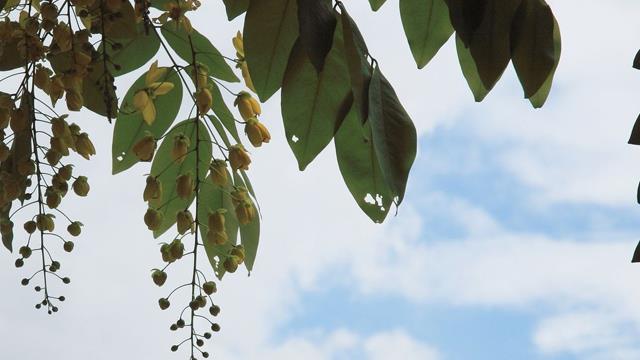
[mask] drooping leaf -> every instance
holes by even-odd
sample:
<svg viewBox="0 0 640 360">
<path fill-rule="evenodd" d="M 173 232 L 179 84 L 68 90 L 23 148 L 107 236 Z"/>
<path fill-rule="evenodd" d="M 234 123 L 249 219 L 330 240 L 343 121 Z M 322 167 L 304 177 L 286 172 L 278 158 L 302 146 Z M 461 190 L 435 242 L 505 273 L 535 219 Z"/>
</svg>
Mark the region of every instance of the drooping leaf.
<svg viewBox="0 0 640 360">
<path fill-rule="evenodd" d="M 140 161 L 131 150 L 135 144 L 148 133 L 152 134 L 155 138 L 161 138 L 174 121 L 180 109 L 183 93 L 182 84 L 178 75 L 173 69 L 168 69 L 166 77 L 160 80 L 174 84 L 173 89 L 166 94 L 159 97 L 154 101 L 157 116 L 154 122 L 149 126 L 143 119 L 142 114 L 133 108 L 133 99 L 137 91 L 145 88 L 145 79 L 146 73 L 139 77 L 127 92 L 122 104 L 121 109 L 115 122 L 112 144 L 112 173 L 116 174 L 128 169 Z"/>
<path fill-rule="evenodd" d="M 387 1 L 385 0 L 369 0 L 370 5 L 372 10 L 376 11 L 380 9 L 382 5 Z"/>
<path fill-rule="evenodd" d="M 484 85 L 481 80 L 474 60 L 468 48 L 465 47 L 460 37 L 456 36 L 456 45 L 458 57 L 462 72 L 473 95 L 476 102 L 481 102 L 487 95 L 490 91 Z"/>
<path fill-rule="evenodd" d="M 485 13 L 480 24 L 474 32 L 468 46 L 474 59 L 481 79 L 487 89 L 492 89 L 495 84 L 499 79 L 506 68 L 511 58 L 511 48 L 510 31 L 512 22 L 521 0 L 487 0 L 487 4 L 485 8 Z"/>
<path fill-rule="evenodd" d="M 335 31 L 334 44 L 326 59 L 324 69 L 318 74 L 299 42 L 294 46 L 284 79 L 281 101 L 282 114 L 287 141 L 297 159 L 300 170 L 304 170 L 309 163 L 329 144 L 351 104 L 349 74 L 344 55 L 341 26 L 337 26 Z"/>
<path fill-rule="evenodd" d="M 435 55 L 451 36 L 454 31 L 450 21 L 448 8 L 444 0 L 400 0 L 400 10 L 403 27 L 414 58 L 419 69 L 423 68 Z"/>
<path fill-rule="evenodd" d="M 195 184 L 197 178 L 204 182 L 211 161 L 212 151 L 211 141 L 205 125 L 201 121 L 197 121 L 198 128 L 192 118 L 181 122 L 176 125 L 168 132 L 154 157 L 150 174 L 160 180 L 163 188 L 162 197 L 150 201 L 150 206 L 160 212 L 163 216 L 162 224 L 154 233 L 154 237 L 158 237 L 168 230 L 176 221 L 177 212 L 187 208 L 194 201 L 195 193 L 187 199 L 183 199 L 177 196 L 176 187 L 176 179 L 181 175 L 190 174 Z M 188 153 L 180 163 L 174 161 L 171 155 L 174 138 L 177 134 L 182 134 L 189 138 L 190 142 Z M 199 171 L 196 175 L 196 161 L 199 157 Z M 198 156 L 195 150 L 199 146 Z"/>
<path fill-rule="evenodd" d="M 555 64 L 554 41 L 554 16 L 550 7 L 541 0 L 522 0 L 514 18 L 511 31 L 511 48 L 513 65 L 522 85 L 526 98 L 533 96 L 542 86 L 554 68 Z"/>
<path fill-rule="evenodd" d="M 398 205 L 402 202 L 410 169 L 416 156 L 417 146 L 417 133 L 412 121 L 400 102 L 395 91 L 377 66 L 373 72 L 369 90 L 369 121 L 371 126 L 374 149 L 382 171 L 382 175 L 394 195 L 393 201 Z"/>
<path fill-rule="evenodd" d="M 244 47 L 247 64 L 255 89 L 261 101 L 267 101 L 281 86 L 290 52 L 298 35 L 297 0 L 274 0 L 270 1 L 252 0 L 245 18 L 244 31 Z"/>
<path fill-rule="evenodd" d="M 117 77 L 138 69 L 152 59 L 157 52 L 160 46 L 160 42 L 154 32 L 150 31 L 148 35 L 145 33 L 144 24 L 140 23 L 137 27 L 137 33 L 135 37 L 122 39 L 112 39 L 121 46 L 113 50 L 111 46 L 107 47 L 107 53 L 110 59 L 108 66 L 109 70 L 113 76 Z M 98 51 L 102 54 L 102 44 Z M 117 69 L 114 64 L 118 65 Z"/>
<path fill-rule="evenodd" d="M 640 243 L 639 243 L 636 248 L 634 252 L 634 254 L 632 259 L 632 263 L 636 263 L 640 262 Z"/>
<path fill-rule="evenodd" d="M 167 10 L 167 6 L 171 3 L 175 3 L 176 0 L 149 0 L 150 2 L 150 6 L 160 10 L 166 11 Z"/>
<path fill-rule="evenodd" d="M 633 66 L 636 69 L 640 70 L 640 52 L 639 50 L 634 59 Z"/>
<path fill-rule="evenodd" d="M 210 122 L 214 127 L 220 139 L 227 148 L 234 144 L 230 142 L 228 137 L 225 128 L 221 122 L 216 116 L 209 114 L 206 116 L 209 118 Z M 216 137 L 216 141 L 218 141 L 217 136 Z"/>
<path fill-rule="evenodd" d="M 109 38 L 126 39 L 135 38 L 137 33 L 135 11 L 130 1 L 122 1 L 122 4 L 119 9 L 116 16 L 105 16 L 106 21 L 105 22 L 105 33 Z M 94 6 L 99 6 L 97 2 Z"/>
<path fill-rule="evenodd" d="M 241 238 L 241 244 L 243 245 L 245 252 L 245 257 L 244 264 L 248 271 L 251 272 L 255 262 L 259 242 L 260 230 L 260 217 L 257 210 L 257 206 L 251 198 L 248 199 L 255 210 L 256 214 L 250 223 L 244 225 L 240 225 L 239 229 Z M 241 177 L 236 171 L 234 174 L 234 186 L 242 186 L 248 189 L 248 188 L 243 179 L 244 173 Z"/>
<path fill-rule="evenodd" d="M 300 34 L 299 41 L 306 54 L 318 73 L 323 69 L 325 59 L 330 50 L 331 50 L 337 21 L 334 11 L 332 9 L 330 0 L 298 0 L 298 8 L 299 32 Z"/>
<path fill-rule="evenodd" d="M 365 42 L 357 26 L 342 3 L 337 3 L 341 11 L 341 21 L 343 29 L 343 35 L 345 51 L 352 89 L 354 103 L 361 119 L 366 120 L 368 117 L 368 103 L 369 83 L 371 79 L 371 67 L 367 60 L 369 52 Z"/>
<path fill-rule="evenodd" d="M 250 0 L 223 0 L 225 5 L 227 16 L 229 21 L 246 12 L 249 6 Z"/>
<path fill-rule="evenodd" d="M 473 35 L 480 26 L 486 13 L 485 11 L 488 5 L 491 0 L 476 0 L 472 1 L 462 0 L 445 0 L 447 5 L 448 5 L 451 23 L 456 31 L 457 36 L 461 38 L 461 39 L 467 48 L 471 41 Z"/>
<path fill-rule="evenodd" d="M 218 118 L 236 141 L 236 143 L 241 143 L 236 124 L 235 118 L 226 104 L 219 88 L 215 83 L 216 82 L 211 81 L 210 83 L 213 100 L 212 108 L 214 112 Z"/>
<path fill-rule="evenodd" d="M 371 123 L 367 122 L 363 124 L 353 106 L 335 135 L 335 142 L 336 154 L 339 168 L 346 185 L 360 208 L 371 220 L 377 223 L 383 222 L 390 208 L 393 197 L 391 190 L 383 178 L 379 163 L 377 159 L 372 138 Z"/>
<path fill-rule="evenodd" d="M 561 53 L 561 37 L 558 23 L 554 18 L 554 66 L 551 72 L 547 78 L 545 82 L 535 94 L 529 98 L 530 102 L 534 108 L 539 108 L 543 106 L 547 99 L 551 89 L 556 71 L 560 61 Z"/>
<path fill-rule="evenodd" d="M 221 280 L 226 271 L 223 266 L 223 262 L 229 254 L 233 246 L 237 244 L 239 225 L 235 213 L 230 194 L 233 189 L 231 181 L 223 188 L 216 185 L 211 181 L 207 179 L 202 183 L 200 191 L 200 197 L 198 205 L 198 220 L 202 238 L 207 255 L 217 277 Z M 208 213 L 217 211 L 218 209 L 222 209 L 226 210 L 225 219 L 225 229 L 229 240 L 224 244 L 220 245 L 207 241 L 208 225 Z M 231 174 L 227 173 L 228 179 L 232 179 Z"/>
<path fill-rule="evenodd" d="M 21 67 L 25 65 L 25 58 L 21 56 L 21 52 L 17 48 L 19 39 L 16 37 L 12 37 L 11 40 L 4 42 L 0 42 L 0 71 L 6 71 L 14 69 Z M 14 31 L 20 28 L 20 25 L 16 22 L 11 21 L 11 26 Z"/>
<path fill-rule="evenodd" d="M 629 140 L 628 143 L 634 145 L 640 145 L 640 116 L 639 116 L 636 121 L 633 127 L 631 135 Z"/>
<path fill-rule="evenodd" d="M 219 79 L 230 82 L 238 82 L 239 80 L 225 60 L 223 56 L 212 44 L 207 38 L 194 29 L 188 34 L 183 27 L 178 25 L 173 21 L 169 21 L 160 28 L 163 36 L 171 47 L 182 59 L 190 64 L 193 62 L 193 52 L 195 52 L 196 61 L 201 63 L 207 66 L 210 75 Z M 188 38 L 191 37 L 191 42 Z"/>
<path fill-rule="evenodd" d="M 10 252 L 14 251 L 12 246 L 14 237 L 13 230 L 10 231 L 1 235 L 2 244 Z M 0 208 L 0 222 L 10 221 L 9 217 L 12 204 L 13 203 L 9 202 L 7 204 Z"/>
</svg>

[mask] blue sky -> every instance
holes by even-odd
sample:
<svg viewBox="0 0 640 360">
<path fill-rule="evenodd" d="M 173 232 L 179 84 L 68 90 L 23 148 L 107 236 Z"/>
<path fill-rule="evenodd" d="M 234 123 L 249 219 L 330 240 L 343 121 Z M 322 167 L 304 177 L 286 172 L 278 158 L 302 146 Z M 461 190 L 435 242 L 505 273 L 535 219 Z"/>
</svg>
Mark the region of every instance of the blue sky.
<svg viewBox="0 0 640 360">
<path fill-rule="evenodd" d="M 640 74 L 629 66 L 638 47 L 640 3 L 629 0 L 595 1 L 549 0 L 563 29 L 563 56 L 550 100 L 542 110 L 533 110 L 523 98 L 511 67 L 483 104 L 475 104 L 457 65 L 454 48 L 449 42 L 425 70 L 417 70 L 404 39 L 396 2 L 389 0 L 378 14 L 372 14 L 365 0 L 347 3 L 368 41 L 369 46 L 415 121 L 420 136 L 419 153 L 411 175 L 405 204 L 383 226 L 372 224 L 357 208 L 339 175 L 331 145 L 304 173 L 298 172 L 281 125 L 278 95 L 265 104 L 262 119 L 272 131 L 273 141 L 254 153 L 251 174 L 263 211 L 263 234 L 254 272 L 227 277 L 219 286 L 222 330 L 210 351 L 219 359 L 416 360 L 640 360 L 640 289 L 637 285 L 640 267 L 628 263 L 640 234 L 640 208 L 634 203 L 640 174 L 640 150 L 625 144 L 636 116 L 639 112 Z M 22 275 L 12 268 L 12 256 L 0 254 L 5 271 L 0 271 L 0 282 L 7 291 L 0 306 L 0 342 L 6 359 L 41 359 L 43 354 L 54 354 L 56 359 L 83 360 L 89 350 L 95 360 L 119 358 L 179 359 L 167 349 L 177 340 L 167 327 L 174 320 L 171 314 L 157 310 L 156 299 L 164 294 L 150 282 L 147 270 L 159 265 L 157 245 L 141 222 L 145 208 L 141 198 L 145 167 L 137 167 L 126 175 L 110 176 L 110 125 L 90 116 L 84 124 L 101 151 L 92 162 L 77 166 L 91 180 L 91 200 L 69 204 L 87 225 L 74 253 L 63 265 L 74 278 L 64 310 L 52 320 L 24 305 L 33 302 L 33 292 L 15 287 Z M 203 30 L 224 53 L 234 54 L 229 40 L 241 25 L 240 19 L 227 24 L 219 2 L 206 3 L 192 23 L 209 25 Z M 190 270 L 177 268 L 168 281 L 176 281 Z M 14 329 L 38 329 L 38 335 Z"/>
</svg>

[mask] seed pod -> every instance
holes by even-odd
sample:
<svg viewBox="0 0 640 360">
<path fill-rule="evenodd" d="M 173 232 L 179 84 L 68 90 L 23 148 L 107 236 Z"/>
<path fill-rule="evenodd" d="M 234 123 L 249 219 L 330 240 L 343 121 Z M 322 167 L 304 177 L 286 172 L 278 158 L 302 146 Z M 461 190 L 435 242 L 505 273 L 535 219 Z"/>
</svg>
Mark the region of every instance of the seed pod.
<svg viewBox="0 0 640 360">
<path fill-rule="evenodd" d="M 87 177 L 83 176 L 78 176 L 80 177 L 77 177 L 73 184 L 73 189 L 74 191 L 77 195 L 82 197 L 87 196 L 88 192 L 90 191 L 90 187 L 87 180 Z"/>
<path fill-rule="evenodd" d="M 58 175 L 63 179 L 67 181 L 71 180 L 73 169 L 71 165 L 64 165 L 66 166 L 62 166 L 58 171 Z"/>
<path fill-rule="evenodd" d="M 22 246 L 19 250 L 19 254 L 25 259 L 29 258 L 32 254 L 32 249 L 27 246 Z"/>
<path fill-rule="evenodd" d="M 24 228 L 27 233 L 31 234 L 35 232 L 37 228 L 36 222 L 32 220 L 31 220 L 24 223 Z"/>
<path fill-rule="evenodd" d="M 189 230 L 193 233 L 195 230 L 195 223 L 192 215 L 188 209 L 183 211 L 179 211 L 176 216 L 177 229 L 180 234 L 184 234 Z"/>
<path fill-rule="evenodd" d="M 170 250 L 170 245 L 165 243 L 166 244 L 162 244 L 160 249 L 162 257 L 162 260 L 169 263 L 175 261 L 175 257 L 174 259 L 173 257 Z"/>
<path fill-rule="evenodd" d="M 203 291 L 208 295 L 210 295 L 216 292 L 217 290 L 216 283 L 212 281 L 206 281 L 202 286 Z"/>
<path fill-rule="evenodd" d="M 187 173 L 179 176 L 176 180 L 176 192 L 178 196 L 183 199 L 188 199 L 192 196 L 194 188 L 194 183 L 191 174 Z"/>
<path fill-rule="evenodd" d="M 156 146 L 156 142 L 155 138 L 151 135 L 147 135 L 142 138 L 134 145 L 132 149 L 137 158 L 141 161 L 147 162 L 152 160 Z"/>
<path fill-rule="evenodd" d="M 172 257 L 177 260 L 182 258 L 184 253 L 184 245 L 180 240 L 176 239 L 170 244 L 169 249 Z"/>
<path fill-rule="evenodd" d="M 67 230 L 69 234 L 75 237 L 79 236 L 81 232 L 81 226 L 83 225 L 82 223 L 78 221 L 75 221 L 68 225 Z"/>
<path fill-rule="evenodd" d="M 72 252 L 74 248 L 74 243 L 71 241 L 66 241 L 63 246 L 63 249 L 67 252 Z"/>
<path fill-rule="evenodd" d="M 162 213 L 161 213 L 154 209 L 150 208 L 149 207 L 144 216 L 144 221 L 147 226 L 149 230 L 155 231 L 156 230 L 160 227 L 162 223 L 163 217 Z"/>
<path fill-rule="evenodd" d="M 195 300 L 198 304 L 199 308 L 203 308 L 206 307 L 207 303 L 207 300 L 205 296 L 200 295 L 196 297 Z"/>
<path fill-rule="evenodd" d="M 143 194 L 143 200 L 148 201 L 160 199 L 162 196 L 162 185 L 160 181 L 157 177 L 152 176 L 148 176 L 146 180 L 146 185 Z"/>
<path fill-rule="evenodd" d="M 161 310 L 165 310 L 170 307 L 170 303 L 168 299 L 164 298 L 160 298 L 162 299 L 159 299 L 159 306 Z M 177 327 L 176 325 L 176 329 L 177 331 Z"/>
<path fill-rule="evenodd" d="M 228 272 L 233 273 L 237 270 L 238 266 L 238 264 L 237 259 L 233 256 L 228 256 L 225 260 L 223 264 L 224 269 Z"/>
<path fill-rule="evenodd" d="M 179 134 L 174 137 L 172 152 L 171 154 L 173 160 L 178 164 L 182 163 L 185 159 L 190 145 L 190 139 L 183 134 Z"/>
<path fill-rule="evenodd" d="M 248 154 L 242 145 L 239 144 L 229 147 L 229 160 L 232 168 L 234 172 L 239 169 L 244 170 L 248 170 L 251 163 L 251 160 Z"/>
<path fill-rule="evenodd" d="M 152 279 L 155 284 L 160 287 L 163 286 L 167 279 L 167 275 L 164 271 L 158 270 L 154 270 L 152 274 Z"/>
<path fill-rule="evenodd" d="M 219 186 L 224 186 L 228 183 L 228 179 L 226 162 L 223 160 L 216 159 L 212 161 L 209 169 L 211 174 L 209 176 L 213 183 Z"/>
<path fill-rule="evenodd" d="M 217 316 L 220 312 L 220 307 L 216 305 L 212 305 L 209 309 L 210 314 L 213 316 Z"/>
<path fill-rule="evenodd" d="M 62 198 L 60 194 L 54 191 L 51 191 L 46 197 L 46 203 L 49 208 L 54 209 L 58 207 L 60 205 Z"/>
</svg>

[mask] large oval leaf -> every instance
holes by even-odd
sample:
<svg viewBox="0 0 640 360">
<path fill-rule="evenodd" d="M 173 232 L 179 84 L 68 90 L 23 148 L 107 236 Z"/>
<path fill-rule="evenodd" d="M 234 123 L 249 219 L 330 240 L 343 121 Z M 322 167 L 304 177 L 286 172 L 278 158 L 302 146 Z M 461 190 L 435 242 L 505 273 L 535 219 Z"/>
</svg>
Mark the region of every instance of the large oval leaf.
<svg viewBox="0 0 640 360">
<path fill-rule="evenodd" d="M 385 0 L 369 0 L 370 5 L 372 10 L 376 11 L 380 9 L 382 5 L 387 1 Z"/>
<path fill-rule="evenodd" d="M 295 46 L 288 65 L 283 84 L 282 97 L 282 112 L 287 140 L 298 162 L 300 170 L 304 170 L 309 163 L 328 145 L 351 105 L 349 74 L 345 59 L 342 37 L 342 26 L 338 25 L 336 29 L 332 48 L 327 57 L 323 70 L 318 73 L 299 42 Z"/>
<path fill-rule="evenodd" d="M 403 27 L 414 58 L 419 69 L 423 68 L 435 55 L 451 36 L 454 31 L 450 21 L 448 8 L 444 0 L 400 0 L 400 10 Z"/>
<path fill-rule="evenodd" d="M 562 49 L 560 29 L 557 21 L 554 18 L 554 65 L 551 72 L 548 76 L 546 80 L 537 92 L 532 96 L 528 99 L 534 108 L 539 108 L 543 106 L 547 99 L 551 89 L 556 71 L 560 61 L 561 53 Z"/>
<path fill-rule="evenodd" d="M 514 19 L 511 31 L 511 47 L 513 64 L 523 88 L 526 98 L 530 98 L 539 90 L 555 67 L 554 34 L 554 16 L 550 7 L 541 0 L 522 0 L 521 4 Z"/>
<path fill-rule="evenodd" d="M 335 136 L 335 142 L 336 154 L 339 168 L 346 185 L 360 208 L 373 221 L 377 223 L 383 222 L 389 210 L 393 197 L 391 190 L 385 181 L 376 155 L 372 138 L 370 122 L 363 124 L 356 111 L 353 107 L 344 120 Z"/>
<path fill-rule="evenodd" d="M 219 79 L 230 82 L 238 82 L 239 80 L 222 55 L 207 38 L 194 29 L 191 33 L 187 33 L 182 26 L 177 26 L 176 22 L 170 21 L 161 26 L 161 33 L 174 51 L 185 61 L 190 64 L 193 62 L 193 57 L 191 44 L 193 44 L 193 49 L 195 53 L 196 61 L 200 62 L 208 67 L 210 75 Z M 190 43 L 189 36 L 192 38 Z"/>
<path fill-rule="evenodd" d="M 256 211 L 256 215 L 250 223 L 243 225 L 239 227 L 241 239 L 241 244 L 243 245 L 245 252 L 244 264 L 248 271 L 251 272 L 254 265 L 259 241 L 260 231 L 260 217 L 257 211 L 256 203 L 250 197 L 249 200 Z M 243 179 L 244 174 L 241 175 L 236 172 L 234 174 L 234 186 L 242 186 L 248 189 L 249 187 Z"/>
<path fill-rule="evenodd" d="M 170 82 L 174 84 L 174 88 L 166 94 L 160 96 L 155 100 L 155 104 L 157 115 L 156 119 L 150 126 L 143 120 L 141 112 L 134 111 L 133 106 L 133 98 L 136 92 L 145 87 L 145 79 L 146 73 L 141 76 L 131 87 L 128 91 L 123 101 L 120 112 L 115 123 L 112 144 L 112 173 L 116 174 L 125 170 L 135 165 L 139 161 L 132 151 L 132 146 L 148 133 L 150 133 L 156 138 L 161 138 L 174 121 L 179 111 L 181 105 L 183 93 L 182 84 L 178 75 L 173 69 L 169 69 L 167 73 L 166 78 L 161 80 Z"/>
<path fill-rule="evenodd" d="M 468 48 L 466 48 L 462 40 L 459 36 L 456 36 L 456 45 L 459 63 L 463 74 L 472 93 L 476 102 L 480 102 L 488 95 L 489 91 L 485 86 L 480 78 L 475 62 Z"/>
<path fill-rule="evenodd" d="M 290 52 L 298 36 L 298 25 L 296 0 L 279 0 L 265 1 L 251 1 L 245 18 L 244 31 L 244 44 L 245 56 L 250 74 L 257 93 L 261 101 L 267 101 L 281 86 Z"/>
<path fill-rule="evenodd" d="M 176 221 L 177 212 L 188 208 L 195 197 L 195 193 L 188 199 L 177 198 L 176 187 L 176 180 L 180 175 L 191 174 L 193 180 L 196 181 L 196 147 L 199 143 L 199 156 L 198 176 L 201 181 L 205 180 L 212 156 L 212 147 L 210 137 L 205 126 L 201 121 L 197 121 L 198 129 L 195 125 L 196 121 L 189 119 L 179 123 L 169 131 L 157 152 L 152 163 L 151 174 L 159 179 L 163 187 L 162 198 L 150 200 L 150 207 L 158 210 L 163 216 L 163 221 L 160 227 L 153 233 L 156 238 L 168 230 Z M 183 134 L 190 139 L 189 153 L 181 163 L 176 163 L 171 156 L 174 138 L 177 134 Z"/>
<path fill-rule="evenodd" d="M 117 77 L 138 69 L 152 59 L 157 52 L 160 46 L 160 41 L 152 29 L 147 36 L 144 25 L 142 23 L 137 26 L 137 35 L 131 38 L 117 39 L 112 39 L 120 44 L 120 47 L 114 50 L 110 47 L 107 48 L 107 53 L 111 60 L 108 67 L 112 75 Z M 102 53 L 102 44 L 98 52 Z M 117 69 L 114 64 L 118 65 Z"/>
<path fill-rule="evenodd" d="M 242 14 L 246 12 L 249 6 L 250 0 L 223 0 L 226 10 L 227 16 L 230 21 Z"/>
<path fill-rule="evenodd" d="M 337 23 L 335 12 L 332 10 L 331 1 L 323 0 L 298 0 L 298 8 L 299 30 L 300 36 L 298 40 L 302 46 L 311 62 L 319 73 L 323 68 L 326 56 L 331 49 L 334 37 L 334 31 Z"/>
<path fill-rule="evenodd" d="M 415 126 L 401 104 L 395 92 L 377 66 L 373 72 L 369 90 L 369 121 L 371 125 L 373 142 L 376 155 L 382 170 L 382 175 L 394 195 L 393 201 L 398 205 L 402 202 L 410 169 L 416 156 L 417 138 Z"/>
</svg>

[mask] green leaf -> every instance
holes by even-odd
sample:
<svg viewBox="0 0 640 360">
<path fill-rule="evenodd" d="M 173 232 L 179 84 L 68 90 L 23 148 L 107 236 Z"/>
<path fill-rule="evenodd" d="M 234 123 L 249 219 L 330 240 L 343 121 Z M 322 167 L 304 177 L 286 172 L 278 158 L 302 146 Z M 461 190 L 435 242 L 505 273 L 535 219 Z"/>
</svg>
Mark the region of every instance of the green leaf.
<svg viewBox="0 0 640 360">
<path fill-rule="evenodd" d="M 554 34 L 554 16 L 550 7 L 541 0 L 522 0 L 513 22 L 511 32 L 511 48 L 513 64 L 527 98 L 531 97 L 539 90 L 555 67 Z"/>
<path fill-rule="evenodd" d="M 174 21 L 169 21 L 162 26 L 161 31 L 163 36 L 167 41 L 173 50 L 184 60 L 190 64 L 193 62 L 193 58 L 191 44 L 189 40 L 190 35 L 197 61 L 207 66 L 210 75 L 219 79 L 230 82 L 238 82 L 239 80 L 220 52 L 216 49 L 208 39 L 194 29 L 190 34 L 186 32 L 182 26 L 177 26 Z"/>
<path fill-rule="evenodd" d="M 175 0 L 149 0 L 150 2 L 150 6 L 160 10 L 166 11 L 167 9 L 167 5 L 170 3 L 174 3 L 177 1 Z"/>
<path fill-rule="evenodd" d="M 423 68 L 436 54 L 452 35 L 454 31 L 449 18 L 449 10 L 444 0 L 400 0 L 400 9 L 401 17 L 405 33 L 418 68 Z"/>
<path fill-rule="evenodd" d="M 306 54 L 318 72 L 322 71 L 326 57 L 332 47 L 337 20 L 331 5 L 331 1 L 323 0 L 298 0 L 298 10 L 299 32 L 300 34 L 299 41 Z"/>
<path fill-rule="evenodd" d="M 142 23 L 137 26 L 137 33 L 135 37 L 126 39 L 112 39 L 122 45 L 116 50 L 111 49 L 111 46 L 106 49 L 111 61 L 108 65 L 109 70 L 113 76 L 117 77 L 138 69 L 154 57 L 160 47 L 160 43 L 155 33 L 151 30 L 148 36 L 145 33 L 144 26 Z M 98 51 L 102 54 L 102 44 Z M 120 69 L 116 69 L 114 64 L 118 65 Z"/>
<path fill-rule="evenodd" d="M 353 106 L 335 136 L 335 142 L 336 154 L 339 168 L 346 185 L 360 208 L 373 222 L 382 223 L 386 217 L 391 205 L 393 197 L 391 190 L 383 178 L 379 163 L 377 159 L 372 138 L 370 121 L 363 124 Z"/>
<path fill-rule="evenodd" d="M 282 113 L 287 141 L 297 159 L 300 170 L 304 170 L 330 142 L 351 105 L 349 74 L 344 55 L 341 26 L 337 26 L 334 37 L 333 46 L 326 59 L 324 69 L 318 74 L 299 42 L 294 46 L 284 79 L 281 101 Z"/>
<path fill-rule="evenodd" d="M 557 67 L 558 67 L 561 55 L 561 37 L 558 23 L 554 18 L 554 59 L 555 63 L 553 68 L 547 79 L 537 92 L 532 96 L 529 99 L 534 108 L 539 108 L 543 106 L 546 101 L 550 92 Z"/>
<path fill-rule="evenodd" d="M 638 51 L 634 59 L 633 66 L 633 68 L 640 70 L 640 51 Z"/>
<path fill-rule="evenodd" d="M 342 3 L 337 3 L 341 10 L 341 21 L 343 29 L 343 34 L 345 51 L 355 106 L 359 113 L 360 118 L 366 120 L 368 117 L 368 101 L 369 83 L 371 79 L 371 67 L 367 61 L 368 49 L 360 31 Z"/>
<path fill-rule="evenodd" d="M 634 124 L 630 138 L 628 142 L 629 144 L 636 145 L 640 145 L 640 116 L 639 116 Z"/>
<path fill-rule="evenodd" d="M 372 10 L 376 11 L 380 9 L 382 5 L 387 1 L 385 0 L 369 0 L 370 5 Z"/>
<path fill-rule="evenodd" d="M 227 16 L 229 21 L 246 12 L 249 6 L 250 0 L 223 0 L 226 10 Z"/>
<path fill-rule="evenodd" d="M 213 115 L 208 114 L 207 116 L 218 134 L 227 148 L 234 144 L 231 143 L 228 138 L 227 133 L 224 127 L 218 118 Z"/>
<path fill-rule="evenodd" d="M 239 225 L 235 213 L 230 194 L 233 189 L 231 181 L 223 188 L 216 185 L 211 181 L 207 179 L 202 183 L 199 195 L 198 210 L 198 220 L 201 234 L 206 252 L 216 276 L 221 280 L 225 273 L 223 265 L 224 261 L 233 247 L 237 242 Z M 208 223 L 208 214 L 219 209 L 225 209 L 225 228 L 228 236 L 228 240 L 225 244 L 220 245 L 207 241 Z M 231 180 L 231 176 L 227 170 L 227 177 Z"/>
<path fill-rule="evenodd" d="M 464 0 L 445 0 L 446 3 L 449 9 L 450 18 L 452 25 L 456 31 L 457 37 L 458 35 L 461 39 L 467 48 L 471 41 L 473 35 L 480 26 L 486 13 L 486 9 L 490 0 L 476 0 L 472 1 Z"/>
<path fill-rule="evenodd" d="M 481 81 L 475 62 L 468 48 L 465 47 L 463 42 L 459 36 L 456 36 L 456 45 L 459 62 L 464 76 L 476 102 L 481 102 L 487 95 L 489 91 Z"/>
<path fill-rule="evenodd" d="M 1 240 L 4 247 L 11 252 L 14 250 L 12 245 L 14 236 L 13 231 L 1 235 Z M 12 205 L 12 201 L 3 206 L 0 210 L 0 222 L 10 221 L 9 216 Z"/>
<path fill-rule="evenodd" d="M 214 112 L 218 118 L 237 143 L 241 143 L 236 124 L 235 118 L 226 104 L 219 88 L 213 81 L 209 81 L 213 99 L 212 108 Z"/>
<path fill-rule="evenodd" d="M 133 146 L 149 132 L 156 138 L 161 138 L 174 121 L 180 109 L 183 93 L 182 84 L 178 75 L 173 69 L 169 69 L 165 79 L 160 79 L 174 84 L 174 88 L 166 94 L 160 96 L 154 101 L 157 114 L 156 120 L 149 126 L 143 119 L 141 112 L 137 112 L 133 107 L 133 99 L 136 92 L 145 88 L 145 79 L 146 73 L 139 77 L 127 92 L 115 123 L 112 146 L 112 173 L 116 174 L 128 169 L 140 161 L 131 150 Z"/>
<path fill-rule="evenodd" d="M 369 121 L 371 125 L 373 142 L 376 155 L 382 170 L 382 175 L 394 195 L 393 201 L 398 205 L 402 202 L 410 170 L 416 155 L 417 141 L 416 129 L 412 121 L 399 101 L 395 92 L 377 66 L 373 73 L 369 90 Z"/>
<path fill-rule="evenodd" d="M 298 36 L 298 25 L 296 0 L 274 0 L 270 1 L 252 0 L 245 18 L 244 31 L 244 47 L 247 64 L 255 89 L 261 101 L 265 103 L 281 86 L 290 52 Z"/>
<path fill-rule="evenodd" d="M 159 229 L 154 232 L 154 237 L 158 237 L 168 230 L 176 221 L 177 212 L 188 208 L 195 197 L 195 193 L 188 199 L 178 198 L 176 192 L 176 179 L 181 175 L 190 173 L 194 181 L 198 178 L 204 182 L 211 161 L 212 153 L 212 147 L 209 135 L 205 126 L 200 120 L 196 122 L 200 125 L 196 128 L 194 119 L 189 119 L 179 123 L 170 130 L 165 137 L 153 160 L 151 171 L 151 175 L 158 178 L 162 184 L 163 190 L 161 198 L 150 201 L 150 207 L 158 210 L 163 216 L 163 221 Z M 190 139 L 189 153 L 181 163 L 176 163 L 171 156 L 174 138 L 177 134 L 183 134 Z M 199 171 L 196 175 L 196 146 L 199 142 Z"/>
<path fill-rule="evenodd" d="M 260 232 L 260 217 L 256 209 L 256 214 L 251 222 L 244 225 L 240 225 L 241 244 L 243 245 L 245 252 L 244 264 L 248 271 L 251 272 L 254 265 L 258 247 Z M 235 186 L 243 186 L 248 189 L 243 179 L 236 171 L 234 174 L 234 182 Z M 254 208 L 257 209 L 256 205 L 251 198 L 249 200 Z"/>
<path fill-rule="evenodd" d="M 0 43 L 0 71 L 7 71 L 15 69 L 21 67 L 25 66 L 25 59 L 17 49 L 19 39 L 16 36 L 9 41 Z M 12 21 L 11 24 L 12 29 L 15 30 L 19 29 L 20 27 L 18 23 Z"/>
<path fill-rule="evenodd" d="M 121 6 L 117 13 L 117 16 L 105 17 L 109 19 L 105 24 L 105 34 L 110 38 L 120 39 L 135 38 L 137 34 L 135 10 L 129 1 L 123 1 Z"/>
</svg>

